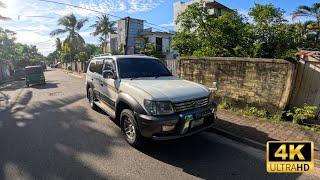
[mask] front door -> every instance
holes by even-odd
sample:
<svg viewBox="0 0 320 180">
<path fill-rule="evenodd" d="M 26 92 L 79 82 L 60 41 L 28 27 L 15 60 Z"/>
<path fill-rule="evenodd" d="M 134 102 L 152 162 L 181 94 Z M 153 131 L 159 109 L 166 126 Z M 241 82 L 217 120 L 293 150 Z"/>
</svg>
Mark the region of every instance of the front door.
<svg viewBox="0 0 320 180">
<path fill-rule="evenodd" d="M 101 92 L 101 95 L 100 95 L 103 102 L 108 105 L 113 109 L 115 109 L 115 102 L 117 97 L 118 91 L 118 87 L 119 81 L 114 79 L 108 78 L 104 78 L 103 81 L 103 87 L 100 92 Z M 104 66 L 103 70 L 112 70 L 116 75 L 115 65 L 113 59 L 106 59 L 104 62 Z"/>
</svg>

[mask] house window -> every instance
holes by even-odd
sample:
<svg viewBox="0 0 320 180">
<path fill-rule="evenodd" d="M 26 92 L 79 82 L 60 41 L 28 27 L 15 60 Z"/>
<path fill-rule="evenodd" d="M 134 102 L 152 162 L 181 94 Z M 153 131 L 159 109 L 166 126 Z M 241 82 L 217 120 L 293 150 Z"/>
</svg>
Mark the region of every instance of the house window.
<svg viewBox="0 0 320 180">
<path fill-rule="evenodd" d="M 162 51 L 162 38 L 158 37 L 156 37 L 156 51 Z"/>
</svg>

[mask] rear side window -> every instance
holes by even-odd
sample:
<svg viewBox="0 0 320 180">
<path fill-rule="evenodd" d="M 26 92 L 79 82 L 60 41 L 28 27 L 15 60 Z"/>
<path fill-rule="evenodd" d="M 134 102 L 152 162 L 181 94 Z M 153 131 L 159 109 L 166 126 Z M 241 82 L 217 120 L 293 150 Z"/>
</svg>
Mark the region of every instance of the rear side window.
<svg viewBox="0 0 320 180">
<path fill-rule="evenodd" d="M 42 74 L 43 72 L 43 68 L 41 67 L 33 67 L 31 68 L 26 68 L 25 70 L 27 75 L 28 74 Z"/>
<path fill-rule="evenodd" d="M 95 70 L 96 68 L 95 72 L 99 74 L 102 74 L 103 65 L 103 61 L 96 61 L 96 65 Z"/>
<path fill-rule="evenodd" d="M 105 62 L 104 70 L 114 70 L 115 68 L 114 69 L 114 64 L 112 59 L 106 59 Z"/>
</svg>

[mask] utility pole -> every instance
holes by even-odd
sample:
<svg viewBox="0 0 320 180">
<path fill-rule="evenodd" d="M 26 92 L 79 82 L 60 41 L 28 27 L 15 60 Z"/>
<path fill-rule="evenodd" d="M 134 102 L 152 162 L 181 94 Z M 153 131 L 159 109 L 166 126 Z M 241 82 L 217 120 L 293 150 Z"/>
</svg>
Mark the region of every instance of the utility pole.
<svg viewBox="0 0 320 180">
<path fill-rule="evenodd" d="M 125 54 L 126 56 L 128 53 L 128 41 L 129 31 L 130 17 L 129 16 L 125 18 L 125 25 L 126 29 L 125 40 L 125 48 L 124 46 L 125 50 L 124 48 Z"/>
</svg>

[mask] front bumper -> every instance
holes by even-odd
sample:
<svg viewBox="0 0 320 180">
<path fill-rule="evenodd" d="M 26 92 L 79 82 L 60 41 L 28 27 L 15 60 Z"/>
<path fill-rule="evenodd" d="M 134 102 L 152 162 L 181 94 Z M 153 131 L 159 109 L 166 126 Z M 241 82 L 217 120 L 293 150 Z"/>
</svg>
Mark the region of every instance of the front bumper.
<svg viewBox="0 0 320 180">
<path fill-rule="evenodd" d="M 191 110 L 185 112 L 177 113 L 171 115 L 159 116 L 152 116 L 141 114 L 134 114 L 138 122 L 141 134 L 145 137 L 150 138 L 157 140 L 164 140 L 175 139 L 191 135 L 205 130 L 213 126 L 216 116 L 216 108 L 214 105 L 203 107 Z M 186 121 L 183 117 L 185 115 L 192 115 L 194 120 L 198 120 L 203 118 L 203 124 L 199 126 L 191 128 L 191 126 L 185 127 Z M 173 125 L 174 123 L 176 126 L 172 131 L 166 132 L 163 131 L 162 128 L 163 125 Z"/>
</svg>

